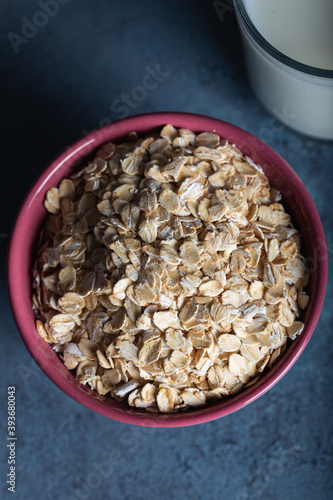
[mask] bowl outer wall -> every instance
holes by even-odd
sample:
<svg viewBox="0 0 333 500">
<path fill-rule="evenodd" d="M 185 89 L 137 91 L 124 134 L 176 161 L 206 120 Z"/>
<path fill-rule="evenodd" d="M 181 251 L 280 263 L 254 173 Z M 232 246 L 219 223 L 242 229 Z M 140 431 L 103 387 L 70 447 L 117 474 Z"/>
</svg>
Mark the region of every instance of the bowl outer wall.
<svg viewBox="0 0 333 500">
<path fill-rule="evenodd" d="M 37 180 L 28 194 L 19 212 L 13 229 L 9 248 L 7 277 L 10 302 L 18 329 L 31 355 L 46 374 L 60 389 L 85 406 L 103 415 L 119 421 L 142 426 L 157 427 L 172 427 L 192 425 L 216 419 L 239 409 L 250 403 L 262 395 L 278 382 L 297 360 L 307 344 L 313 332 L 322 308 L 326 288 L 327 274 L 327 256 L 325 238 L 321 222 L 314 204 L 304 185 L 290 166 L 275 151 L 251 134 L 231 124 L 212 118 L 194 114 L 166 112 L 139 115 L 112 123 L 98 130 L 92 132 L 69 147 L 55 159 Z M 105 142 L 121 140 L 129 132 L 135 130 L 139 135 L 143 135 L 166 124 L 170 123 L 177 127 L 187 128 L 196 132 L 205 131 L 212 131 L 236 145 L 243 153 L 248 155 L 263 168 L 271 183 L 281 191 L 298 229 L 302 233 L 306 254 L 311 256 L 309 261 L 312 267 L 310 275 L 310 301 L 305 319 L 306 325 L 301 335 L 290 346 L 278 362 L 251 387 L 232 397 L 211 406 L 168 415 L 150 413 L 146 411 L 131 408 L 108 397 L 100 395 L 79 383 L 54 352 L 37 333 L 31 299 L 31 269 L 36 246 L 36 238 L 46 213 L 43 203 L 46 190 L 53 186 L 57 186 L 62 178 L 68 176 L 72 167 Z"/>
</svg>

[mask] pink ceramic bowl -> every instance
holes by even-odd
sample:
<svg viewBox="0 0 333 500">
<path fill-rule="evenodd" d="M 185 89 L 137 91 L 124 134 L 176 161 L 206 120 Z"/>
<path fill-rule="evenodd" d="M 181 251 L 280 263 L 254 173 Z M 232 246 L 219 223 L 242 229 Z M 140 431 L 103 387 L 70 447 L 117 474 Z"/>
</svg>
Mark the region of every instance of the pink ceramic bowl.
<svg viewBox="0 0 333 500">
<path fill-rule="evenodd" d="M 131 117 L 108 125 L 87 135 L 68 148 L 53 161 L 38 179 L 26 198 L 18 215 L 11 239 L 8 263 L 8 282 L 11 305 L 18 329 L 30 353 L 40 367 L 53 382 L 68 395 L 85 406 L 112 419 L 141 426 L 164 427 L 186 426 L 209 421 L 226 415 L 247 405 L 262 395 L 281 379 L 299 357 L 312 335 L 321 311 L 325 292 L 327 276 L 327 257 L 325 239 L 321 222 L 311 197 L 293 169 L 273 150 L 251 134 L 223 121 L 203 116 L 191 114 L 166 112 Z M 197 131 L 213 131 L 237 146 L 242 152 L 248 155 L 263 168 L 271 183 L 282 192 L 285 203 L 303 237 L 303 253 L 307 256 L 310 273 L 309 294 L 311 298 L 303 318 L 305 325 L 302 335 L 292 342 L 282 357 L 270 371 L 266 372 L 258 382 L 242 392 L 221 402 L 206 407 L 173 414 L 153 414 L 140 409 L 133 408 L 98 394 L 77 381 L 71 372 L 67 370 L 52 348 L 38 334 L 35 327 L 31 296 L 31 269 L 35 254 L 37 236 L 47 213 L 43 205 L 45 193 L 50 187 L 58 185 L 59 181 L 70 173 L 73 166 L 89 155 L 102 144 L 108 141 L 119 141 L 129 132 L 134 130 L 141 134 L 145 134 L 152 130 L 162 126 L 167 123 Z"/>
</svg>

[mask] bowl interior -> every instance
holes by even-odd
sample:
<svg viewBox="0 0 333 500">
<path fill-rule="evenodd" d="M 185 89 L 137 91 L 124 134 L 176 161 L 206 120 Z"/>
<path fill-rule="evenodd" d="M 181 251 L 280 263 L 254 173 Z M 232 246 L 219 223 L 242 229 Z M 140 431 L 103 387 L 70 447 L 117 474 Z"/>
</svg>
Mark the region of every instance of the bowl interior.
<svg viewBox="0 0 333 500">
<path fill-rule="evenodd" d="M 54 383 L 70 396 L 84 405 L 110 418 L 129 423 L 146 426 L 181 426 L 199 423 L 220 417 L 247 405 L 272 387 L 289 369 L 301 353 L 309 340 L 319 316 L 325 293 L 327 270 L 326 246 L 323 230 L 317 211 L 305 187 L 290 166 L 274 151 L 254 136 L 230 124 L 209 117 L 180 113 L 158 113 L 132 117 L 109 125 L 88 135 L 71 146 L 50 164 L 33 186 L 21 208 L 12 235 L 8 260 L 8 284 L 10 299 L 16 323 L 23 339 L 30 353 L 42 369 Z M 292 216 L 294 224 L 301 233 L 303 240 L 303 253 L 307 258 L 310 274 L 308 290 L 310 301 L 303 318 L 305 325 L 302 335 L 290 344 L 285 353 L 271 370 L 267 371 L 255 384 L 237 395 L 205 407 L 167 415 L 150 413 L 144 410 L 134 408 L 105 396 L 100 395 L 78 382 L 73 375 L 64 365 L 53 350 L 37 333 L 31 299 L 31 270 L 35 255 L 37 237 L 46 215 L 43 203 L 46 191 L 53 186 L 57 186 L 62 178 L 68 176 L 72 169 L 89 157 L 94 150 L 107 141 L 119 141 L 129 132 L 134 130 L 143 135 L 166 124 L 171 123 L 176 127 L 189 128 L 196 132 L 205 131 L 213 131 L 237 146 L 242 152 L 248 155 L 263 168 L 271 184 L 282 192 L 284 203 Z"/>
</svg>

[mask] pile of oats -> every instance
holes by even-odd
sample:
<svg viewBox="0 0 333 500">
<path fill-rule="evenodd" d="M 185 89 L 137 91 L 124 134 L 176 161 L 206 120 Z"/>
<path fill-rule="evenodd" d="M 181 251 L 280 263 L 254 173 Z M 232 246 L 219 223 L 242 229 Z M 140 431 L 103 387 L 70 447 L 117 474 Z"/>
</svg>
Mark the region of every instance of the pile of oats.
<svg viewBox="0 0 333 500">
<path fill-rule="evenodd" d="M 288 341 L 301 333 L 304 325 L 295 319 L 307 305 L 309 298 L 303 289 L 309 280 L 305 260 L 300 253 L 300 236 L 280 201 L 280 193 L 270 186 L 261 168 L 232 145 L 215 134 L 207 132 L 196 134 L 189 130 L 166 125 L 159 133 L 140 139 L 133 132 L 123 144 L 105 144 L 97 153 L 95 160 L 47 192 L 45 206 L 50 213 L 41 234 L 38 257 L 34 270 L 34 305 L 38 333 L 53 347 L 69 370 L 73 370 L 79 382 L 132 406 L 155 412 L 172 412 L 198 406 L 236 393 L 256 381 L 266 367 L 270 367 L 284 351 Z"/>
</svg>

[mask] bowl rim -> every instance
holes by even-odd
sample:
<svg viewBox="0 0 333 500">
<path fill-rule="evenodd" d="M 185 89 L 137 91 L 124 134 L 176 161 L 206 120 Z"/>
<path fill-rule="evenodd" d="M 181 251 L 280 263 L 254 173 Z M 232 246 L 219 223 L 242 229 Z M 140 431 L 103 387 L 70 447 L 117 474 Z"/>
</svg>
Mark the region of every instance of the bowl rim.
<svg viewBox="0 0 333 500">
<path fill-rule="evenodd" d="M 88 408 L 114 420 L 135 425 L 153 427 L 176 427 L 193 425 L 213 420 L 231 413 L 251 403 L 272 388 L 287 372 L 300 356 L 310 339 L 320 315 L 324 300 L 327 278 L 327 254 L 325 237 L 321 221 L 311 196 L 294 170 L 279 154 L 252 134 L 230 123 L 214 118 L 198 114 L 178 112 L 157 112 L 136 115 L 113 122 L 91 132 L 73 143 L 51 161 L 38 177 L 26 196 L 18 212 L 12 231 L 8 248 L 7 267 L 7 282 L 10 304 L 18 330 L 30 354 L 48 377 L 64 392 L 75 400 Z M 164 415 L 145 412 L 146 416 L 128 412 L 126 408 L 122 409 L 105 404 L 102 400 L 91 397 L 95 392 L 91 390 L 82 391 L 68 379 L 52 369 L 53 365 L 45 364 L 45 356 L 43 351 L 35 351 L 32 341 L 37 332 L 32 332 L 26 323 L 26 315 L 21 309 L 23 297 L 20 286 L 23 266 L 18 258 L 22 253 L 22 248 L 26 214 L 33 205 L 37 194 L 41 194 L 48 181 L 58 175 L 57 185 L 62 176 L 61 172 L 63 165 L 72 166 L 79 160 L 87 156 L 108 140 L 116 141 L 124 137 L 130 131 L 144 128 L 147 132 L 162 126 L 168 122 L 177 127 L 189 128 L 198 131 L 215 131 L 236 145 L 245 155 L 257 151 L 264 155 L 266 161 L 278 167 L 298 194 L 306 208 L 309 222 L 313 230 L 318 252 L 317 269 L 319 286 L 316 291 L 312 312 L 300 337 L 292 343 L 279 361 L 251 387 L 212 406 L 203 407 L 202 411 L 194 410 Z"/>
</svg>

